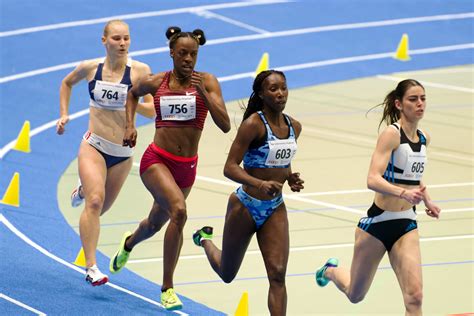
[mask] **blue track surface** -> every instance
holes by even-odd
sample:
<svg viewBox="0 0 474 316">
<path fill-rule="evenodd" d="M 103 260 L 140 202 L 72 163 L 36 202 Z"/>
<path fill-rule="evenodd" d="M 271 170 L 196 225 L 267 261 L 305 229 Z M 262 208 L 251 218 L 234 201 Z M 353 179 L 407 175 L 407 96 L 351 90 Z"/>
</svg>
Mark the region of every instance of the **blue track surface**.
<svg viewBox="0 0 474 316">
<path fill-rule="evenodd" d="M 8 151 L 8 144 L 15 139 L 25 120 L 29 120 L 33 130 L 57 119 L 60 81 L 73 68 L 67 64 L 105 55 L 100 40 L 104 22 L 38 31 L 23 30 L 18 34 L 9 34 L 10 31 L 68 22 L 92 20 L 120 15 L 129 15 L 125 20 L 130 24 L 132 35 L 131 55 L 138 54 L 134 58 L 149 64 L 154 72 L 170 69 L 171 63 L 166 48 L 164 32 L 169 25 L 178 25 L 185 30 L 201 28 L 205 31 L 209 42 L 201 48 L 197 69 L 213 73 L 220 78 L 254 71 L 262 53 L 269 52 L 271 68 L 283 68 L 286 72 L 290 88 L 295 88 L 379 74 L 473 63 L 473 1 L 467 1 L 326 1 L 300 1 L 208 10 L 218 15 L 213 17 L 188 12 L 144 17 L 130 16 L 134 14 L 225 3 L 225 1 L 119 1 L 89 1 L 2 1 L 1 7 L 0 32 L 1 61 L 0 74 L 0 147 L 3 157 L 0 161 L 0 192 L 4 192 L 14 172 L 21 174 L 21 208 L 0 205 L 0 212 L 20 231 L 35 243 L 68 262 L 73 262 L 80 246 L 79 237 L 64 219 L 58 207 L 56 186 L 61 175 L 76 155 L 81 136 L 87 125 L 87 115 L 70 122 L 66 134 L 59 138 L 51 127 L 31 137 L 32 154 Z M 132 305 L 136 313 L 154 313 L 164 311 L 156 306 L 109 287 L 91 290 L 78 272 L 45 256 L 23 241 L 4 225 L 0 224 L 0 240 L 2 281 L 0 287 L 1 292 L 49 314 L 86 314 L 92 304 L 97 314 L 115 314 Z M 112 278 L 112 282 L 152 299 L 158 300 L 159 286 L 143 279 L 129 271 Z M 248 76 L 240 79 L 222 81 L 223 94 L 227 101 L 249 96 L 252 78 Z M 403 32 L 409 34 L 412 60 L 404 63 L 382 54 L 393 53 Z M 70 114 L 87 109 L 88 102 L 85 82 L 74 88 L 70 109 Z M 221 314 L 185 298 L 185 313 Z M 0 312 L 8 314 L 30 313 L 4 300 L 0 300 Z M 223 21 L 222 16 L 253 27 L 253 29 Z M 99 265 L 108 266 L 108 258 L 99 255 Z M 143 50 L 163 48 L 161 53 L 148 53 Z M 58 70 L 44 70 L 54 66 L 60 66 Z M 41 74 L 28 74 L 39 69 Z M 426 16 L 425 22 L 415 19 Z"/>
</svg>

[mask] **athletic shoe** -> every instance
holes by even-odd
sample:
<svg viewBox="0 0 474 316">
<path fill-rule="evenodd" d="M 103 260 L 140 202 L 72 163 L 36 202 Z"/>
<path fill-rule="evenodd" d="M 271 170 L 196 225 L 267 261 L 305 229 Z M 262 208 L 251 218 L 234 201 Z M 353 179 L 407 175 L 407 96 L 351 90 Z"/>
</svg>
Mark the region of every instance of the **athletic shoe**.
<svg viewBox="0 0 474 316">
<path fill-rule="evenodd" d="M 126 264 L 128 260 L 130 253 L 130 252 L 125 250 L 125 244 L 126 240 L 133 234 L 129 231 L 128 231 L 123 234 L 123 235 L 119 248 L 115 254 L 111 259 L 110 262 L 109 269 L 112 273 L 116 273 L 120 271 Z"/>
<path fill-rule="evenodd" d="M 71 195 L 71 204 L 73 208 L 80 206 L 84 201 L 84 197 L 81 196 L 80 193 L 82 186 L 82 185 L 79 179 L 78 184 L 78 186 L 74 189 Z"/>
<path fill-rule="evenodd" d="M 170 288 L 164 292 L 161 293 L 161 303 L 166 310 L 177 310 L 181 309 L 183 305 L 182 303 L 176 294 L 173 288 Z"/>
<path fill-rule="evenodd" d="M 202 246 L 202 240 L 212 240 L 213 234 L 213 227 L 206 226 L 196 231 L 193 235 L 193 240 L 195 244 L 195 245 L 203 247 Z"/>
<path fill-rule="evenodd" d="M 101 272 L 95 264 L 91 267 L 86 269 L 86 281 L 92 285 L 93 286 L 97 286 L 102 285 L 108 282 L 108 276 L 102 273 Z"/>
<path fill-rule="evenodd" d="M 332 258 L 328 259 L 324 266 L 317 270 L 315 275 L 316 281 L 316 282 L 320 287 L 324 287 L 328 284 L 330 280 L 325 277 L 324 275 L 328 267 L 337 267 L 338 265 L 338 259 L 336 258 Z"/>
</svg>

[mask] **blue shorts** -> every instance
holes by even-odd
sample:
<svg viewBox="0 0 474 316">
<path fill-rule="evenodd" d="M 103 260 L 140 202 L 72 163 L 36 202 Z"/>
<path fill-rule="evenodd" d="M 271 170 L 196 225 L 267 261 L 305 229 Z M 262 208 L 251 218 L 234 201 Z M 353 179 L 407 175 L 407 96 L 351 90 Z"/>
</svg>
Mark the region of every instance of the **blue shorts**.
<svg viewBox="0 0 474 316">
<path fill-rule="evenodd" d="M 283 204 L 283 197 L 281 194 L 273 199 L 269 200 L 260 200 L 253 197 L 248 194 L 240 187 L 236 189 L 235 193 L 237 197 L 241 202 L 249 211 L 256 224 L 257 231 L 259 230 L 266 221 L 273 213 L 279 205 Z"/>
</svg>

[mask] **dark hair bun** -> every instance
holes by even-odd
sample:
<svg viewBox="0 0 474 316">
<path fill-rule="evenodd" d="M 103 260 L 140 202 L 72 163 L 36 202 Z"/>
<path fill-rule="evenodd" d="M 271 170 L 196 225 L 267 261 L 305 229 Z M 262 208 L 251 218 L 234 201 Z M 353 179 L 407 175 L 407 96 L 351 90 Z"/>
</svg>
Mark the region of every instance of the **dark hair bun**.
<svg viewBox="0 0 474 316">
<path fill-rule="evenodd" d="M 167 39 L 170 39 L 172 36 L 181 32 L 181 28 L 180 28 L 176 26 L 172 26 L 167 29 L 166 34 Z"/>
<path fill-rule="evenodd" d="M 199 42 L 199 45 L 203 46 L 206 42 L 206 39 L 204 33 L 201 29 L 195 29 L 192 33 L 195 35 Z"/>
</svg>

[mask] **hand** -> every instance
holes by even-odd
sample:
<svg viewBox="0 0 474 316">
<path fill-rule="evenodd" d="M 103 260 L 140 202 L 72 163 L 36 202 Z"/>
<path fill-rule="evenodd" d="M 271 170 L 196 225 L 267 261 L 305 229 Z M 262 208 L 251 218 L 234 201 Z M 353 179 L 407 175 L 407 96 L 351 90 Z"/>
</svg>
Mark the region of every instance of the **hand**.
<svg viewBox="0 0 474 316">
<path fill-rule="evenodd" d="M 56 124 L 56 131 L 58 135 L 62 135 L 65 131 L 65 126 L 69 121 L 69 116 L 67 115 L 62 115 L 58 120 Z"/>
<path fill-rule="evenodd" d="M 276 181 L 269 180 L 271 181 L 262 181 L 262 182 L 259 187 L 259 190 L 261 190 L 267 194 L 273 197 L 277 196 L 282 190 L 283 184 Z"/>
<path fill-rule="evenodd" d="M 417 205 L 424 199 L 424 191 L 426 190 L 426 186 L 422 186 L 424 187 L 405 190 L 404 190 L 400 196 L 400 198 L 402 198 L 409 202 L 410 204 Z"/>
<path fill-rule="evenodd" d="M 424 203 L 426 207 L 425 211 L 428 216 L 433 217 L 437 219 L 439 219 L 439 214 L 440 216 L 441 209 L 430 200 L 426 201 L 424 201 Z"/>
<path fill-rule="evenodd" d="M 135 147 L 136 143 L 137 135 L 137 129 L 136 131 L 135 127 L 128 127 L 127 129 L 126 127 L 125 133 L 123 139 L 123 146 L 128 146 L 132 148 Z"/>
<path fill-rule="evenodd" d="M 291 173 L 288 178 L 288 184 L 290 187 L 291 191 L 296 192 L 300 192 L 300 190 L 304 189 L 303 183 L 305 182 L 300 178 L 300 173 L 298 172 L 294 173 Z"/>
<path fill-rule="evenodd" d="M 202 95 L 203 95 L 206 90 L 205 91 L 204 81 L 201 73 L 199 72 L 193 72 L 192 74 L 191 81 L 191 85 L 195 87 L 198 92 Z"/>
</svg>

